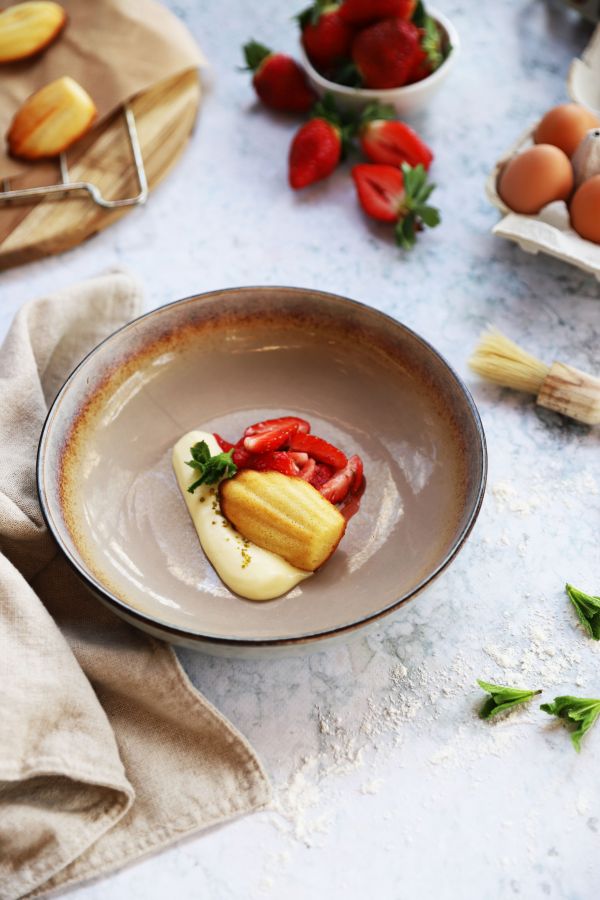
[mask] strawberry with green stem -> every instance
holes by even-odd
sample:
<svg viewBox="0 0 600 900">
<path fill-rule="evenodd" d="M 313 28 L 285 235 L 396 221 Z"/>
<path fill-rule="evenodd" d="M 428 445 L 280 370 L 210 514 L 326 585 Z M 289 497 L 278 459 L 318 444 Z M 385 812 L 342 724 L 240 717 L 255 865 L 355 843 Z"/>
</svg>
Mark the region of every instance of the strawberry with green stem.
<svg viewBox="0 0 600 900">
<path fill-rule="evenodd" d="M 449 51 L 445 53 L 442 44 L 442 36 L 437 24 L 433 18 L 427 14 L 423 3 L 419 0 L 413 16 L 413 23 L 417 26 L 419 37 L 419 44 L 408 79 L 407 83 L 415 83 L 427 77 L 441 65 Z"/>
<path fill-rule="evenodd" d="M 315 102 L 316 96 L 307 81 L 304 71 L 299 64 L 290 57 L 280 53 L 275 53 L 263 45 L 255 41 L 250 41 L 243 48 L 246 61 L 246 68 L 254 72 L 253 85 L 257 94 L 264 104 L 278 111 L 297 113 L 306 113 Z"/>
<path fill-rule="evenodd" d="M 413 23 L 396 17 L 379 21 L 365 28 L 358 33 L 352 45 L 352 59 L 365 88 L 386 89 L 402 86 L 407 83 L 419 54 L 419 31 Z"/>
<path fill-rule="evenodd" d="M 343 59 L 349 57 L 354 34 L 354 29 L 340 17 L 339 4 L 333 3 L 329 0 L 317 0 L 297 17 L 302 33 L 302 44 L 311 63 L 322 73 L 329 73 Z"/>
<path fill-rule="evenodd" d="M 427 203 L 435 185 L 428 182 L 424 166 L 420 164 L 413 168 L 404 162 L 400 169 L 390 165 L 376 164 L 361 164 L 353 167 L 352 173 L 361 206 L 367 215 L 380 221 L 396 223 L 395 234 L 397 243 L 405 249 L 412 248 L 416 239 L 416 232 L 424 227 L 436 227 L 440 221 L 439 211 Z"/>
<path fill-rule="evenodd" d="M 314 106 L 311 119 L 300 128 L 293 139 L 290 149 L 288 174 L 290 186 L 296 190 L 303 188 L 327 177 L 334 171 L 344 154 L 346 146 L 354 129 L 353 124 L 345 124 L 331 95 L 326 96 Z"/>
<path fill-rule="evenodd" d="M 392 107 L 374 101 L 365 108 L 360 118 L 358 133 L 360 146 L 366 157 L 373 162 L 400 166 L 404 161 L 413 167 L 421 163 L 427 171 L 434 157 L 433 153 L 412 128 L 395 118 L 396 114 Z"/>
</svg>

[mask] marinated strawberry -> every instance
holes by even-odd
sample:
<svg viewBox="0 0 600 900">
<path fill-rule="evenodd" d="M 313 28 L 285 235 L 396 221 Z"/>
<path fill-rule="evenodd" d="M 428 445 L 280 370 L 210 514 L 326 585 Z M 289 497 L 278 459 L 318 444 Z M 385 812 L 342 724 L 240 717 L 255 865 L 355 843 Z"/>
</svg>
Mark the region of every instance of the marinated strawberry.
<svg viewBox="0 0 600 900">
<path fill-rule="evenodd" d="M 427 175 L 423 166 L 419 165 L 413 168 L 404 163 L 400 169 L 389 165 L 363 164 L 354 167 L 352 173 L 361 206 L 367 215 L 380 221 L 396 223 L 396 242 L 406 250 L 414 245 L 417 231 L 425 226 L 434 227 L 440 223 L 439 211 L 426 203 L 435 186 L 427 181 Z"/>
<path fill-rule="evenodd" d="M 315 488 L 319 489 L 324 484 L 331 479 L 335 471 L 334 467 L 321 463 L 316 463 L 314 471 L 309 481 Z"/>
<path fill-rule="evenodd" d="M 283 427 L 296 425 L 298 431 L 305 433 L 310 432 L 310 424 L 305 420 L 299 417 L 289 416 L 281 417 L 262 421 L 254 424 L 246 428 L 244 432 L 244 436 L 248 436 L 262 433 Z"/>
<path fill-rule="evenodd" d="M 392 107 L 374 103 L 366 107 L 362 115 L 359 130 L 359 139 L 362 151 L 372 162 L 400 166 L 405 162 L 414 167 L 421 163 L 427 171 L 433 159 L 433 153 L 412 128 L 404 123 L 394 119 L 395 113 Z"/>
<path fill-rule="evenodd" d="M 338 471 L 325 483 L 319 489 L 321 494 L 332 503 L 336 504 L 340 502 L 346 497 L 350 490 L 354 481 L 355 471 L 354 467 L 348 462 L 344 468 Z"/>
<path fill-rule="evenodd" d="M 354 455 L 348 459 L 348 464 L 353 471 L 354 475 L 351 487 L 352 494 L 357 492 L 362 488 L 364 477 L 364 470 L 362 460 L 359 455 Z"/>
<path fill-rule="evenodd" d="M 275 110 L 296 113 L 306 113 L 315 101 L 316 95 L 308 83 L 303 68 L 290 57 L 283 54 L 273 52 L 268 48 L 254 41 L 250 41 L 243 48 L 248 69 L 254 72 L 253 85 L 257 94 L 264 104 Z"/>
<path fill-rule="evenodd" d="M 239 469 L 252 467 L 251 466 L 254 459 L 254 454 L 248 451 L 243 444 L 244 439 L 243 437 L 235 444 L 232 456 L 232 460 Z"/>
<path fill-rule="evenodd" d="M 232 449 L 234 449 L 235 445 L 231 443 L 216 433 L 213 434 L 222 451 L 227 452 Z"/>
<path fill-rule="evenodd" d="M 354 36 L 354 32 L 351 26 L 341 18 L 338 4 L 322 0 L 318 0 L 314 4 L 299 15 L 298 19 L 302 32 L 302 43 L 310 61 L 320 72 L 328 73 L 343 59 L 349 56 Z"/>
<path fill-rule="evenodd" d="M 411 20 L 417 4 L 417 0 L 343 0 L 340 10 L 340 17 L 346 22 L 352 25 L 362 26 L 381 19 L 392 17 L 398 17 L 405 20 Z"/>
<path fill-rule="evenodd" d="M 271 451 L 256 456 L 251 467 L 258 471 L 277 471 L 290 476 L 298 476 L 300 473 L 300 469 L 293 459 L 290 453 L 283 451 Z"/>
<path fill-rule="evenodd" d="M 264 453 L 270 451 L 277 450 L 290 445 L 291 440 L 298 430 L 296 423 L 291 425 L 283 425 L 263 432 L 245 436 L 243 440 L 243 446 L 245 450 L 253 454 Z"/>
<path fill-rule="evenodd" d="M 370 25 L 358 33 L 352 45 L 352 58 L 366 87 L 378 89 L 387 89 L 401 86 L 407 83 L 419 50 L 419 33 L 417 27 L 412 23 L 397 17 L 382 20 Z"/>
<path fill-rule="evenodd" d="M 331 466 L 335 469 L 343 468 L 347 464 L 347 459 L 344 453 L 336 447 L 319 437 L 311 434 L 305 434 L 295 433 L 291 439 L 289 447 L 293 450 L 302 451 L 306 452 L 317 461 Z"/>
<path fill-rule="evenodd" d="M 307 461 L 301 468 L 299 474 L 300 477 L 305 480 L 312 484 L 312 480 L 315 474 L 317 464 L 314 459 L 307 457 Z"/>
</svg>

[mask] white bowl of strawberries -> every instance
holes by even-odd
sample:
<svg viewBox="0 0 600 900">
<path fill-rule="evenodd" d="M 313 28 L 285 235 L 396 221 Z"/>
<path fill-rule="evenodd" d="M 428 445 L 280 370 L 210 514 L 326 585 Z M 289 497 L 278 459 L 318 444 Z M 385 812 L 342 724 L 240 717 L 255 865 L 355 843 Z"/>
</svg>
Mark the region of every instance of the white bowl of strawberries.
<svg viewBox="0 0 600 900">
<path fill-rule="evenodd" d="M 457 58 L 459 43 L 458 35 L 452 23 L 439 11 L 425 7 L 421 0 L 342 0 L 341 4 L 325 5 L 317 2 L 298 17 L 301 29 L 300 59 L 312 87 L 319 95 L 332 94 L 340 110 L 355 111 L 376 100 L 392 105 L 399 114 L 407 115 L 422 109 L 445 81 Z"/>
</svg>

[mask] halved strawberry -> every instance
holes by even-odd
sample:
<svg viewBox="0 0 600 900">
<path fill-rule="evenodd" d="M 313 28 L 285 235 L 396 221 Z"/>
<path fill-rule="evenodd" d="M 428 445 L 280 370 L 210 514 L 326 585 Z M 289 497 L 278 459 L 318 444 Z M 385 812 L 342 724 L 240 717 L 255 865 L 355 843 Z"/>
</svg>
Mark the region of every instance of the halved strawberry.
<svg viewBox="0 0 600 900">
<path fill-rule="evenodd" d="M 277 471 L 285 475 L 292 476 L 298 476 L 300 473 L 300 469 L 293 459 L 290 453 L 283 451 L 271 451 L 259 454 L 255 457 L 251 468 L 260 471 Z"/>
<path fill-rule="evenodd" d="M 216 433 L 212 434 L 219 445 L 222 451 L 227 452 L 235 447 L 235 443 L 234 445 Z"/>
<path fill-rule="evenodd" d="M 335 469 L 343 468 L 347 464 L 347 459 L 344 453 L 336 447 L 319 437 L 311 434 L 307 434 L 295 433 L 290 441 L 290 449 L 300 451 L 306 452 L 317 461 L 330 465 Z"/>
<path fill-rule="evenodd" d="M 395 109 L 375 102 L 366 107 L 362 114 L 359 132 L 359 138 L 362 151 L 372 162 L 399 166 L 404 162 L 414 167 L 421 163 L 427 171 L 433 159 L 433 153 L 412 128 L 402 122 L 395 120 Z"/>
<path fill-rule="evenodd" d="M 319 490 L 323 497 L 334 504 L 341 502 L 347 495 L 352 487 L 355 475 L 355 468 L 348 462 L 346 466 L 335 473 L 332 478 L 320 487 Z"/>
<path fill-rule="evenodd" d="M 364 477 L 364 472 L 362 460 L 359 455 L 354 455 L 348 459 L 348 465 L 353 471 L 353 480 L 351 486 L 352 493 L 358 492 L 362 486 Z"/>
<path fill-rule="evenodd" d="M 362 208 L 371 217 L 384 222 L 396 222 L 396 242 L 405 249 L 413 247 L 416 237 L 416 231 L 424 226 L 434 227 L 440 223 L 439 211 L 426 203 L 435 186 L 427 182 L 427 174 L 422 164 L 412 168 L 405 163 L 399 169 L 389 165 L 363 164 L 355 166 L 352 170 L 352 174 Z"/>
<path fill-rule="evenodd" d="M 274 450 L 278 450 L 287 445 L 292 437 L 296 434 L 298 427 L 296 424 L 280 426 L 269 430 L 244 437 L 243 442 L 244 448 L 251 453 L 256 454 Z"/>
<path fill-rule="evenodd" d="M 407 20 L 411 19 L 417 5 L 417 0 L 343 0 L 340 10 L 340 17 L 346 22 L 353 25 L 365 25 L 380 19 L 391 17 L 397 17 Z"/>
<path fill-rule="evenodd" d="M 273 430 L 280 427 L 287 426 L 296 425 L 299 432 L 308 433 L 310 430 L 310 424 L 305 420 L 299 417 L 291 416 L 285 416 L 259 422 L 247 427 L 244 432 L 244 436 L 248 436 L 262 433 Z"/>
</svg>

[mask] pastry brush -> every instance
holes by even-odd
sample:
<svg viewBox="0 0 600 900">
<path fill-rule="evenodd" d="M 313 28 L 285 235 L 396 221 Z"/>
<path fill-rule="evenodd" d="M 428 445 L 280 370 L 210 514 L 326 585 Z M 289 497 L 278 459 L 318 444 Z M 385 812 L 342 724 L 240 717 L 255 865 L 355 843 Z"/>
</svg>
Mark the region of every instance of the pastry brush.
<svg viewBox="0 0 600 900">
<path fill-rule="evenodd" d="M 600 423 L 600 379 L 585 373 L 567 364 L 557 362 L 547 365 L 527 352 L 496 329 L 492 328 L 483 334 L 478 345 L 469 361 L 470 367 L 481 376 L 503 386 L 536 395 L 536 404 L 592 426 Z"/>
</svg>

